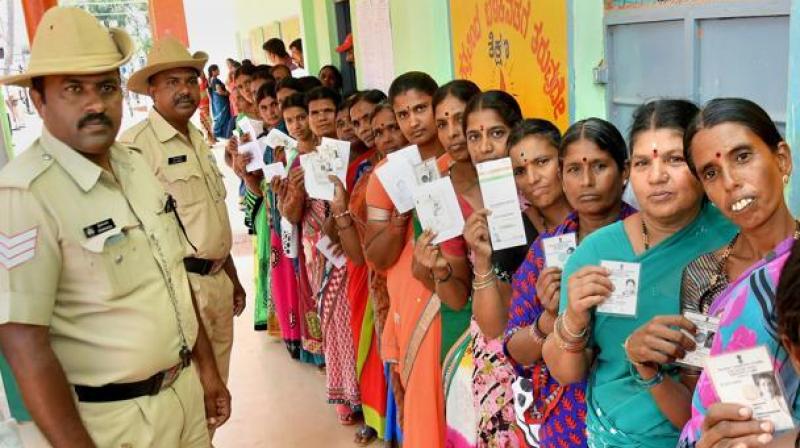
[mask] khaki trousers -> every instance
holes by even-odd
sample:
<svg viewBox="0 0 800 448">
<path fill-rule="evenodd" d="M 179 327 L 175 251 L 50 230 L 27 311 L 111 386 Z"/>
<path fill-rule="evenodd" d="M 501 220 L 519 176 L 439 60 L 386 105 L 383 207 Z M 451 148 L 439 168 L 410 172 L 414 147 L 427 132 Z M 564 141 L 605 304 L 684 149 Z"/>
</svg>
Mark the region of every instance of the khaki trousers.
<svg viewBox="0 0 800 448">
<path fill-rule="evenodd" d="M 83 422 L 97 446 L 101 448 L 154 448 L 158 447 L 205 448 L 211 446 L 206 422 L 203 389 L 194 365 L 184 370 L 172 386 L 153 396 L 145 396 L 130 400 L 104 403 L 78 403 L 78 408 Z"/>
<path fill-rule="evenodd" d="M 233 340 L 233 284 L 224 269 L 212 275 L 205 276 L 189 273 L 189 278 L 197 303 L 200 316 L 212 347 L 221 378 L 227 384 L 229 373 L 230 359 Z"/>
</svg>

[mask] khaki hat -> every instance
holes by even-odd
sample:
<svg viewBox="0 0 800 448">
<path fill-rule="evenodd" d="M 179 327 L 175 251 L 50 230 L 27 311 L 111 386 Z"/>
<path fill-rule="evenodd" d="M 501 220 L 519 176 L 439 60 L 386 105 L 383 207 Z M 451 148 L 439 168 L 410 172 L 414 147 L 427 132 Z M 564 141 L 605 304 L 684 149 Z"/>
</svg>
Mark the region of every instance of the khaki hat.
<svg viewBox="0 0 800 448">
<path fill-rule="evenodd" d="M 94 17 L 83 9 L 71 7 L 53 7 L 44 14 L 38 26 L 31 49 L 31 54 L 27 70 L 17 75 L 0 77 L 0 84 L 11 84 L 30 88 L 32 78 L 50 75 L 87 75 L 107 72 L 118 68 L 129 60 L 135 49 L 134 42 L 124 30 L 115 28 L 106 28 Z"/>
<path fill-rule="evenodd" d="M 147 63 L 144 67 L 132 74 L 128 81 L 127 86 L 130 91 L 148 96 L 149 79 L 156 74 L 174 68 L 191 68 L 196 70 L 201 74 L 209 57 L 205 52 L 200 51 L 190 54 L 188 50 L 180 41 L 173 37 L 166 37 L 155 42 L 147 57 Z"/>
</svg>

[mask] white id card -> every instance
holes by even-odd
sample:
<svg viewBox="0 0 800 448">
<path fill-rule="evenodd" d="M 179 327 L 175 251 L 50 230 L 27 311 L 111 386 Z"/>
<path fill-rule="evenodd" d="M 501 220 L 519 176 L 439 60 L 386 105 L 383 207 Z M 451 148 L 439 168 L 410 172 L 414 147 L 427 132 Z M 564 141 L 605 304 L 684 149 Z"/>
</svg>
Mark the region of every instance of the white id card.
<svg viewBox="0 0 800 448">
<path fill-rule="evenodd" d="M 276 128 L 270 130 L 270 131 L 266 137 L 262 138 L 265 145 L 274 148 L 282 147 L 287 151 L 293 148 L 297 148 L 297 141 Z"/>
<path fill-rule="evenodd" d="M 463 234 L 465 222 L 450 178 L 444 177 L 417 187 L 414 196 L 415 205 L 418 217 L 424 230 L 431 230 L 437 234 L 436 238 L 432 240 L 431 244 L 438 244 Z"/>
<path fill-rule="evenodd" d="M 577 246 L 577 242 L 575 233 L 569 233 L 543 239 L 542 241 L 545 258 L 545 263 L 546 267 L 555 267 L 563 270 L 568 259 L 575 250 Z"/>
<path fill-rule="evenodd" d="M 528 244 L 510 158 L 504 158 L 481 163 L 476 166 L 484 207 L 492 212 L 487 218 L 492 246 L 495 251 Z"/>
<path fill-rule="evenodd" d="M 258 141 L 250 141 L 250 142 L 239 144 L 236 151 L 240 154 L 249 154 L 251 158 L 250 162 L 246 165 L 246 172 L 252 172 L 264 168 L 263 156 L 264 158 L 264 148 L 262 148 Z"/>
<path fill-rule="evenodd" d="M 596 312 L 627 317 L 636 317 L 637 309 L 639 282 L 640 264 L 624 262 L 603 260 L 600 265 L 610 271 L 610 279 L 614 287 L 614 290 L 609 298 L 597 307 Z"/>
<path fill-rule="evenodd" d="M 710 353 L 711 347 L 714 337 L 718 331 L 720 319 L 717 317 L 689 311 L 685 311 L 682 315 L 693 323 L 697 329 L 696 334 L 692 335 L 684 330 L 684 334 L 695 340 L 696 350 L 689 352 L 682 358 L 677 360 L 676 364 L 691 368 L 702 369 Z"/>
<path fill-rule="evenodd" d="M 284 217 L 281 217 L 280 225 L 281 227 L 281 239 L 283 251 L 287 258 L 294 259 L 298 257 L 298 248 L 299 244 L 298 237 L 298 233 L 296 227 Z"/>
<path fill-rule="evenodd" d="M 419 186 L 430 183 L 441 178 L 435 158 L 431 158 L 414 165 L 414 171 L 418 187 Z"/>
<path fill-rule="evenodd" d="M 271 164 L 265 165 L 262 170 L 263 171 L 264 179 L 268 182 L 272 180 L 276 176 L 282 179 L 286 178 L 287 174 L 286 169 L 282 162 L 276 162 Z"/>
<path fill-rule="evenodd" d="M 794 427 L 794 423 L 786 401 L 782 385 L 775 373 L 767 348 L 763 346 L 707 358 L 705 366 L 721 402 L 735 403 L 750 407 L 753 411 L 753 419 L 768 420 L 774 424 L 777 433 Z"/>
</svg>

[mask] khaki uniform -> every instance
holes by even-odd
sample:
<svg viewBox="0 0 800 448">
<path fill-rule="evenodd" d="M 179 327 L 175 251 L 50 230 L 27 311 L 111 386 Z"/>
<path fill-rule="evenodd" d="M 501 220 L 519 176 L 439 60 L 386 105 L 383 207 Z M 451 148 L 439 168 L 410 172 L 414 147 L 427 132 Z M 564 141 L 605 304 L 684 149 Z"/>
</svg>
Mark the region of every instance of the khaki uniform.
<svg viewBox="0 0 800 448">
<path fill-rule="evenodd" d="M 190 122 L 188 139 L 168 123 L 155 109 L 151 109 L 147 119 L 124 132 L 119 139 L 141 149 L 142 153 L 164 188 L 177 201 L 177 209 L 190 241 L 197 248 L 195 253 L 191 247 L 185 255 L 216 261 L 215 270 L 212 274 L 205 276 L 189 273 L 189 277 L 203 322 L 214 352 L 218 368 L 223 381 L 227 382 L 233 338 L 233 283 L 221 267 L 231 252 L 232 236 L 225 199 L 226 193 L 221 173 L 217 167 L 216 161 L 201 132 Z"/>
<path fill-rule="evenodd" d="M 0 323 L 16 323 L 49 326 L 51 347 L 62 365 L 69 384 L 93 386 L 141 381 L 177 364 L 182 343 L 179 324 L 189 347 L 194 346 L 198 329 L 186 274 L 182 261 L 187 246 L 174 215 L 164 207 L 168 199 L 137 150 L 115 144 L 109 149 L 113 176 L 56 139 L 44 129 L 41 138 L 0 172 L 0 231 Z M 184 370 L 173 385 L 154 396 L 104 403 L 78 403 L 81 417 L 98 446 L 209 446 L 202 390 L 194 367 Z"/>
</svg>

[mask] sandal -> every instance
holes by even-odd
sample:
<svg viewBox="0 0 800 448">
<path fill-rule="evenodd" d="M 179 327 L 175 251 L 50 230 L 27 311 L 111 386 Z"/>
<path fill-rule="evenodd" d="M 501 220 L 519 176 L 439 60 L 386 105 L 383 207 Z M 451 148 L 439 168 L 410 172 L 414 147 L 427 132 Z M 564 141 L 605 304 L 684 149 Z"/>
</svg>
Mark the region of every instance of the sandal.
<svg viewBox="0 0 800 448">
<path fill-rule="evenodd" d="M 336 407 L 336 411 L 340 424 L 344 426 L 351 426 L 355 424 L 357 420 L 355 412 L 352 411 L 349 406 L 342 404 L 337 404 Z"/>
<path fill-rule="evenodd" d="M 354 442 L 361 446 L 368 446 L 377 439 L 377 432 L 372 428 L 366 425 L 362 425 L 356 432 Z"/>
</svg>

